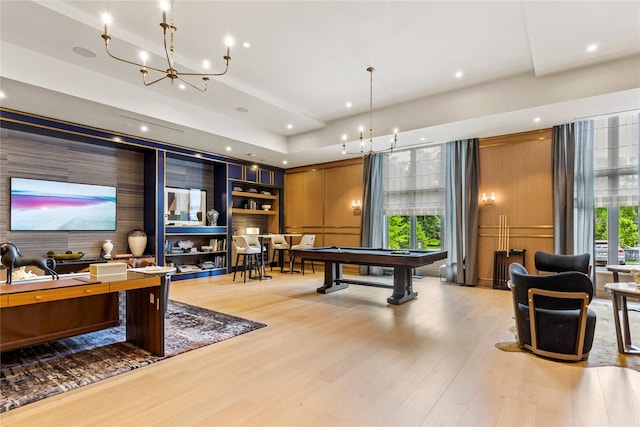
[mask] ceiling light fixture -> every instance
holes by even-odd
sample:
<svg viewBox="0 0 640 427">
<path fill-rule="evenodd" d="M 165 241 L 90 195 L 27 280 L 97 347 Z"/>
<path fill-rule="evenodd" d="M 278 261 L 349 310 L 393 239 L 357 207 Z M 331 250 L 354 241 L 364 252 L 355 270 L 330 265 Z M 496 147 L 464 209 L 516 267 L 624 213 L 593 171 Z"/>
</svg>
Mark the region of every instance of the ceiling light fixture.
<svg viewBox="0 0 640 427">
<path fill-rule="evenodd" d="M 221 76 L 227 73 L 230 59 L 230 48 L 233 42 L 231 38 L 227 38 L 227 48 L 226 55 L 222 57 L 225 61 L 225 68 L 223 72 L 217 73 L 191 73 L 178 71 L 175 67 L 174 55 L 175 51 L 174 40 L 174 35 L 178 28 L 174 24 L 174 0 L 171 0 L 170 9 L 170 20 L 167 24 L 167 11 L 166 3 L 163 2 L 162 22 L 160 24 L 163 30 L 164 48 L 168 68 L 164 70 L 163 69 L 151 67 L 146 64 L 146 51 L 141 63 L 120 58 L 112 54 L 109 49 L 109 41 L 112 39 L 108 32 L 108 25 L 112 19 L 107 15 L 103 15 L 104 25 L 104 34 L 101 36 L 104 40 L 107 54 L 114 59 L 139 67 L 141 72 L 144 85 L 149 86 L 162 80 L 169 78 L 172 82 L 177 79 L 194 88 L 202 92 L 206 91 L 208 82 L 211 77 Z M 199 87 L 187 81 L 182 77 L 201 77 L 204 83 L 204 87 Z M 163 74 L 164 75 L 148 84 L 146 80 L 146 75 L 151 71 Z M 208 61 L 205 61 L 205 67 L 207 69 Z"/>
<path fill-rule="evenodd" d="M 370 66 L 366 69 L 370 74 L 370 99 L 369 122 L 369 151 L 365 152 L 364 148 L 365 144 L 363 138 L 364 129 L 361 125 L 359 129 L 360 149 L 360 153 L 362 157 L 369 155 L 375 154 L 373 147 L 373 128 L 372 124 L 373 102 L 373 74 L 374 68 Z M 379 152 L 387 152 L 391 153 L 396 148 L 397 142 L 397 136 L 398 130 L 394 128 L 394 135 L 391 141 L 390 148 L 385 150 Z M 347 136 L 345 133 L 342 137 L 342 153 L 347 154 L 346 148 Z"/>
</svg>

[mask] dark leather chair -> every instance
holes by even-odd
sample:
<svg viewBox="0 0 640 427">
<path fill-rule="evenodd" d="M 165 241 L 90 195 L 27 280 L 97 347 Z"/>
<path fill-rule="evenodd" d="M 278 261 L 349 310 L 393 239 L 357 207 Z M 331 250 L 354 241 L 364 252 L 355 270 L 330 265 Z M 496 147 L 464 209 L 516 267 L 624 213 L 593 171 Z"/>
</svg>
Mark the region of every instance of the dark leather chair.
<svg viewBox="0 0 640 427">
<path fill-rule="evenodd" d="M 518 263 L 512 263 L 509 270 L 511 279 L 509 283 L 512 292 L 519 347 L 538 355 L 555 359 L 573 361 L 586 360 L 592 347 L 595 330 L 596 314 L 587 307 L 593 297 L 593 286 L 589 277 L 582 272 L 572 271 L 543 275 L 530 275 L 524 266 Z"/>
<path fill-rule="evenodd" d="M 585 274 L 589 274 L 590 268 L 590 254 L 586 253 L 578 255 L 566 255 L 554 254 L 541 251 L 537 251 L 534 255 L 534 262 L 536 270 L 539 274 L 543 272 L 552 273 L 557 273 L 571 271 L 577 271 Z"/>
</svg>

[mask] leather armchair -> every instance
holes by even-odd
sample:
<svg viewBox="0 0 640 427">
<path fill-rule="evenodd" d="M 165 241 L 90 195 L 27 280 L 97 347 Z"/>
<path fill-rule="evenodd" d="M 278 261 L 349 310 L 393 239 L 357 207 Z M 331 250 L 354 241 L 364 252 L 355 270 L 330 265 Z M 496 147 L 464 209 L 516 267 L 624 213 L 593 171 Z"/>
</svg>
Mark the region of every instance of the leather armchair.
<svg viewBox="0 0 640 427">
<path fill-rule="evenodd" d="M 534 255 L 534 262 L 537 273 L 546 272 L 556 273 L 570 271 L 577 271 L 585 274 L 589 274 L 590 269 L 589 265 L 590 261 L 590 254 L 586 253 L 578 255 L 566 255 L 554 254 L 541 251 L 537 251 Z"/>
<path fill-rule="evenodd" d="M 510 287 L 512 292 L 519 347 L 538 355 L 561 360 L 576 361 L 587 359 L 593 344 L 596 320 L 596 313 L 587 307 L 593 297 L 593 285 L 589 277 L 584 273 L 572 271 L 543 275 L 530 275 L 524 266 L 514 262 L 510 267 Z"/>
</svg>

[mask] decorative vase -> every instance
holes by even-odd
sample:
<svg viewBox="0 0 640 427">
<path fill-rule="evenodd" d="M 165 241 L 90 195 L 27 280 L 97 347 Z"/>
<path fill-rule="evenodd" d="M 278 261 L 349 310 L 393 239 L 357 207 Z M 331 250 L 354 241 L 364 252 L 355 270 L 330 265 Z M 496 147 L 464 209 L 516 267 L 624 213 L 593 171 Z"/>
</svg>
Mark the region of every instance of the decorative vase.
<svg viewBox="0 0 640 427">
<path fill-rule="evenodd" d="M 147 241 L 147 235 L 143 230 L 139 229 L 135 229 L 130 232 L 128 236 L 128 244 L 132 254 L 135 258 L 143 255 L 146 247 Z"/>
<path fill-rule="evenodd" d="M 102 246 L 104 253 L 103 257 L 106 259 L 110 259 L 111 257 L 111 252 L 113 249 L 113 245 L 111 240 L 105 240 L 105 241 Z"/>
<path fill-rule="evenodd" d="M 210 226 L 217 226 L 217 221 L 219 216 L 219 212 L 214 209 L 207 211 L 206 215 L 207 221 L 207 225 Z"/>
</svg>

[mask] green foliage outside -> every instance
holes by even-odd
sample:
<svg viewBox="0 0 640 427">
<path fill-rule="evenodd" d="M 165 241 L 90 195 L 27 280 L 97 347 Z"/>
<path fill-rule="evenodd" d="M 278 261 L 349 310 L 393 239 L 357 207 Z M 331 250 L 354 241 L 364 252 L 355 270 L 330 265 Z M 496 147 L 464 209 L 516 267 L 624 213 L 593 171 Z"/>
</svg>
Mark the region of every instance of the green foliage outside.
<svg viewBox="0 0 640 427">
<path fill-rule="evenodd" d="M 620 245 L 623 247 L 638 247 L 638 206 L 623 206 L 619 208 L 619 227 Z M 595 219 L 595 240 L 608 240 L 607 231 L 607 208 L 596 208 Z"/>
<path fill-rule="evenodd" d="M 441 243 L 441 218 L 436 215 L 429 215 L 425 216 L 416 216 L 416 236 L 417 242 L 421 242 L 423 249 L 432 248 L 439 248 Z M 411 241 L 411 217 L 407 216 L 388 216 L 389 243 L 389 247 L 393 249 L 414 249 L 410 247 Z"/>
</svg>

